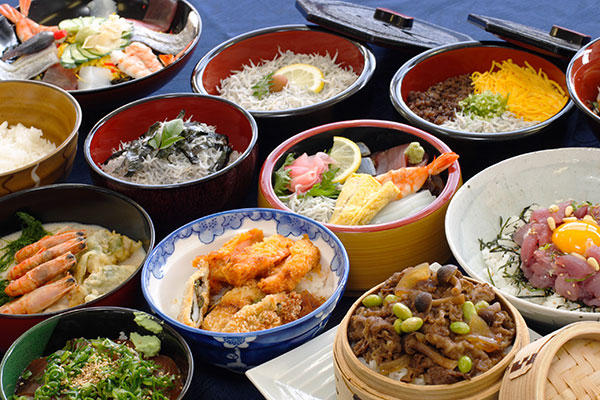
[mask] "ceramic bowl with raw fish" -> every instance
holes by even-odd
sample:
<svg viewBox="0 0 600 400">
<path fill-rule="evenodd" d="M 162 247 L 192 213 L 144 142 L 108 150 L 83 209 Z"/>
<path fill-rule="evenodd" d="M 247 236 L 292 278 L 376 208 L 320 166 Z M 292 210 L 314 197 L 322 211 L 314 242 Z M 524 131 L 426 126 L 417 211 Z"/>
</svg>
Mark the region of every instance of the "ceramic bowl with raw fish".
<svg viewBox="0 0 600 400">
<path fill-rule="evenodd" d="M 187 339 L 194 352 L 211 364 L 241 372 L 267 361 L 313 338 L 321 332 L 344 291 L 348 276 L 349 266 L 347 254 L 339 239 L 327 228 L 311 219 L 287 211 L 251 208 L 226 211 L 204 217 L 184 225 L 167 236 L 149 256 L 142 274 L 142 287 L 144 295 L 152 310 L 174 327 Z"/>
<path fill-rule="evenodd" d="M 529 319 L 550 327 L 560 327 L 579 320 L 600 320 L 600 275 L 599 271 L 600 217 L 596 187 L 600 150 L 593 148 L 564 148 L 530 153 L 508 159 L 483 170 L 464 184 L 450 203 L 446 217 L 446 235 L 454 256 L 469 275 L 492 284 Z"/>
<path fill-rule="evenodd" d="M 70 1 L 60 2 L 48 2 L 21 0 L 18 9 L 6 3 L 0 5 L 0 13 L 14 25 L 14 43 L 3 49 L 0 64 L 0 79 L 38 79 L 70 91 L 86 107 L 92 100 L 96 107 L 109 108 L 104 103 L 113 106 L 152 91 L 163 85 L 179 71 L 188 60 L 199 39 L 201 31 L 201 18 L 191 4 L 183 0 L 153 0 L 145 4 L 132 1 L 97 0 L 82 2 Z"/>
<path fill-rule="evenodd" d="M 372 286 L 387 275 L 411 265 L 430 260 L 447 260 L 451 254 L 445 243 L 443 220 L 448 202 L 460 185 L 461 177 L 457 154 L 441 141 L 421 130 L 395 122 L 372 120 L 356 120 L 331 123 L 302 132 L 284 142 L 269 155 L 262 168 L 259 179 L 259 206 L 293 211 L 323 223 L 340 238 L 348 252 L 352 266 L 348 289 L 359 291 Z"/>
<path fill-rule="evenodd" d="M 32 81 L 0 81 L 0 196 L 31 188 L 59 182 L 67 177 L 71 171 L 77 151 L 78 133 L 82 118 L 82 111 L 76 99 L 66 91 L 47 83 Z"/>
<path fill-rule="evenodd" d="M 390 84 L 390 97 L 397 111 L 413 125 L 439 136 L 452 139 L 480 141 L 498 141 L 517 139 L 546 131 L 548 127 L 567 115 L 572 108 L 572 103 L 569 99 L 564 71 L 552 62 L 539 55 L 502 42 L 482 42 L 470 41 L 442 46 L 415 56 L 398 69 Z"/>
<path fill-rule="evenodd" d="M 136 305 L 139 298 L 139 272 L 147 255 L 154 245 L 154 228 L 149 216 L 138 204 L 119 194 L 96 186 L 77 184 L 58 184 L 23 191 L 0 198 L 0 218 L 3 222 L 0 229 L 0 323 L 12 328 L 5 331 L 0 339 L 0 351 L 5 351 L 20 334 L 38 322 L 69 309 L 84 308 L 93 305 Z"/>
</svg>

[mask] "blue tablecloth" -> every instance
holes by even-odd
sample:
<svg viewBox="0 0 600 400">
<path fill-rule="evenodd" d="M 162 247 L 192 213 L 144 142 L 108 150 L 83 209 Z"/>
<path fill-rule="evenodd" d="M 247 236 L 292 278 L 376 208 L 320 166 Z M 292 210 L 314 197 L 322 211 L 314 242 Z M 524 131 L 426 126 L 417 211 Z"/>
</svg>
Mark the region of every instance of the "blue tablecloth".
<svg viewBox="0 0 600 400">
<path fill-rule="evenodd" d="M 455 1 L 433 0 L 422 1 L 374 0 L 354 0 L 350 2 L 373 7 L 385 7 L 468 35 L 477 40 L 496 40 L 494 36 L 467 22 L 467 14 L 473 13 L 510 20 L 547 31 L 555 24 L 590 35 L 592 39 L 600 36 L 597 0 L 575 0 L 568 2 L 551 2 L 539 0 L 478 1 L 470 0 Z M 306 23 L 305 19 L 296 8 L 293 0 L 188 0 L 196 7 L 201 16 L 203 25 L 201 38 L 191 60 L 175 78 L 154 94 L 192 92 L 190 81 L 193 67 L 209 50 L 231 37 L 253 30 L 276 25 Z M 579 147 L 587 146 L 596 147 L 600 144 L 583 114 L 575 108 L 565 122 L 553 131 L 527 140 L 493 144 L 455 142 L 449 143 L 450 147 L 460 154 L 465 180 L 482 168 L 493 163 L 516 154 L 539 149 L 574 146 Z M 412 56 L 398 50 L 371 45 L 377 59 L 377 69 L 369 84 L 357 95 L 369 99 L 359 111 L 353 113 L 352 118 L 370 118 L 405 122 L 394 109 L 389 99 L 389 82 L 395 71 Z M 203 363 L 201 354 L 195 354 L 196 367 L 194 381 L 185 399 L 259 399 L 264 398 L 246 377 Z M 91 182 L 88 170 L 81 151 L 86 136 L 91 128 L 104 114 L 93 109 L 85 109 L 80 134 L 78 153 L 74 168 L 66 182 Z M 338 323 L 351 303 L 351 299 L 345 298 L 337 308 L 327 328 Z M 256 183 L 253 192 L 249 193 L 244 205 L 249 206 L 256 205 Z M 10 0 L 13 5 L 17 2 Z"/>
</svg>

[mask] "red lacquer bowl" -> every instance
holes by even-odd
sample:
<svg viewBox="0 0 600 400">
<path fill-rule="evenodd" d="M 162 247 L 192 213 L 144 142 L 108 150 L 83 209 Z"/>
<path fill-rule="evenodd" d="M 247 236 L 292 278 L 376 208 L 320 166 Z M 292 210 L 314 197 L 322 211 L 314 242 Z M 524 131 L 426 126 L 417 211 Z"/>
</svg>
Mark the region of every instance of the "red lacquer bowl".
<svg viewBox="0 0 600 400">
<path fill-rule="evenodd" d="M 258 136 L 256 123 L 250 114 L 231 102 L 215 97 L 189 93 L 178 93 L 145 98 L 119 108 L 106 116 L 95 125 L 87 137 L 84 146 L 84 155 L 90 169 L 92 179 L 94 183 L 122 193 L 136 201 L 147 210 L 156 225 L 157 233 L 161 236 L 190 221 L 215 212 L 235 207 L 244 199 L 248 187 L 252 180 L 257 161 L 257 150 L 255 146 Z M 227 135 L 234 150 L 242 154 L 236 161 L 222 169 L 203 178 L 176 184 L 154 185 L 137 184 L 125 181 L 105 173 L 100 167 L 122 142 L 129 142 L 146 132 L 151 125 L 157 122 L 176 118 L 181 110 L 185 110 L 186 117 L 193 117 L 194 121 L 203 122 L 216 128 L 216 132 Z"/>
<path fill-rule="evenodd" d="M 592 123 L 593 128 L 600 133 L 600 116 L 593 113 L 590 107 L 590 103 L 597 100 L 600 84 L 600 39 L 596 39 L 588 44 L 577 52 L 570 62 L 567 71 L 567 87 L 572 100 L 575 104 L 589 119 Z"/>
<path fill-rule="evenodd" d="M 210 51 L 195 66 L 192 78 L 193 91 L 204 94 L 218 95 L 218 87 L 221 81 L 251 62 L 258 65 L 262 60 L 273 60 L 280 51 L 290 51 L 303 54 L 337 55 L 336 62 L 343 67 L 352 67 L 353 71 L 360 77 L 340 93 L 330 98 L 313 105 L 284 110 L 270 111 L 249 110 L 254 117 L 274 118 L 305 114 L 326 108 L 353 95 L 366 85 L 374 72 L 376 63 L 375 58 L 371 51 L 360 43 L 342 36 L 316 28 L 309 27 L 304 25 L 285 25 L 255 30 L 228 40 Z"/>
<path fill-rule="evenodd" d="M 0 238 L 21 230 L 20 222 L 16 215 L 16 211 L 25 211 L 43 223 L 63 223 L 74 222 L 84 224 L 99 225 L 141 242 L 147 256 L 155 245 L 155 230 L 149 215 L 135 202 L 118 193 L 94 186 L 82 184 L 55 184 L 22 191 L 5 196 L 0 199 Z M 76 309 L 93 306 L 137 306 L 141 300 L 140 274 L 145 257 L 135 273 L 113 290 L 94 300 L 69 309 Z M 56 312 L 24 315 L 0 314 L 0 325 L 2 329 L 0 336 L 0 352 L 5 352 L 22 333 L 44 319 L 62 312 Z"/>
<path fill-rule="evenodd" d="M 448 129 L 432 123 L 418 116 L 410 109 L 406 103 L 408 95 L 411 91 L 425 91 L 431 86 L 453 76 L 472 73 L 476 71 L 483 72 L 490 70 L 493 61 L 502 61 L 508 59 L 521 66 L 525 66 L 526 62 L 532 66 L 536 71 L 540 69 L 547 74 L 548 78 L 553 80 L 559 84 L 566 94 L 567 90 L 565 74 L 559 67 L 541 56 L 512 46 L 503 42 L 464 42 L 440 47 L 422 53 L 406 62 L 395 74 L 390 85 L 390 96 L 393 104 L 397 111 L 412 124 L 434 134 L 455 139 L 478 140 L 502 140 L 517 139 L 542 132 L 556 121 L 568 113 L 572 107 L 571 100 L 556 114 L 550 118 L 535 125 L 526 128 L 503 132 L 485 133 L 477 133 Z"/>
</svg>

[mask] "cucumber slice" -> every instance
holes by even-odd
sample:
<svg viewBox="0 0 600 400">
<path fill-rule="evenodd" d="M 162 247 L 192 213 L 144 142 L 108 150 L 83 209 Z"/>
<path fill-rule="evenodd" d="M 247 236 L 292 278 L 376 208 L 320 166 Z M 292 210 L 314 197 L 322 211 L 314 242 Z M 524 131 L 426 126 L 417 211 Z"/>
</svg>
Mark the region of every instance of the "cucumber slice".
<svg viewBox="0 0 600 400">
<path fill-rule="evenodd" d="M 75 61 L 71 55 L 72 45 L 67 45 L 69 46 L 66 46 L 62 54 L 60 59 L 60 63 L 66 68 L 73 68 L 77 67 Z"/>
<path fill-rule="evenodd" d="M 91 60 L 96 59 L 101 57 L 100 55 L 93 53 L 84 48 L 79 45 L 78 46 L 77 48 L 79 52 L 89 60 Z"/>
<path fill-rule="evenodd" d="M 67 31 L 69 35 L 71 35 L 75 33 L 80 29 L 81 25 L 82 24 L 78 23 L 77 19 L 69 19 L 67 20 L 62 20 L 58 25 L 59 29 Z"/>
<path fill-rule="evenodd" d="M 72 44 L 68 46 L 70 49 L 70 54 L 75 63 L 80 64 L 89 61 L 88 58 L 83 55 L 79 50 L 77 45 L 76 44 Z"/>
</svg>

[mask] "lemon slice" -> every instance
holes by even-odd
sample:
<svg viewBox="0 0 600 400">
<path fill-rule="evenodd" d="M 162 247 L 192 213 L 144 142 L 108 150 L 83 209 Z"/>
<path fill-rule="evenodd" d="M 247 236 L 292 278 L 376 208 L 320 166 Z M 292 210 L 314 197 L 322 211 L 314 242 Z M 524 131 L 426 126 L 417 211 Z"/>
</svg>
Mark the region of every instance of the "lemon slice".
<svg viewBox="0 0 600 400">
<path fill-rule="evenodd" d="M 330 152 L 330 156 L 335 160 L 334 167 L 339 168 L 332 182 L 337 183 L 342 183 L 353 173 L 359 168 L 361 161 L 361 153 L 357 144 L 351 140 L 344 137 L 334 136 L 334 141 L 333 146 Z"/>
<path fill-rule="evenodd" d="M 320 69 L 312 65 L 306 64 L 298 63 L 285 66 L 276 71 L 273 75 L 283 75 L 288 79 L 288 83 L 300 87 L 304 87 L 315 93 L 319 93 L 324 87 L 324 76 Z"/>
</svg>

